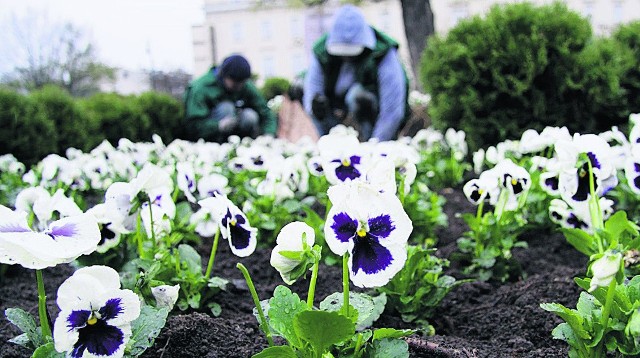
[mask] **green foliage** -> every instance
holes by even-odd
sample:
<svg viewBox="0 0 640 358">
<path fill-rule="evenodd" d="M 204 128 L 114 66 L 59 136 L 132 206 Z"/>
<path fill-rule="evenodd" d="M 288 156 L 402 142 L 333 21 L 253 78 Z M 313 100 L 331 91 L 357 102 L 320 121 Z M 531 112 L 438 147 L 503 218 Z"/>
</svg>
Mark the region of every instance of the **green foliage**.
<svg viewBox="0 0 640 358">
<path fill-rule="evenodd" d="M 88 111 L 92 121 L 96 124 L 97 135 L 101 136 L 115 146 L 121 138 L 127 138 L 133 141 L 150 141 L 150 124 L 149 119 L 137 104 L 135 96 L 124 96 L 113 93 L 100 93 L 80 101 L 83 110 Z"/>
<path fill-rule="evenodd" d="M 29 313 L 19 308 L 7 308 L 5 311 L 5 315 L 8 321 L 9 321 L 20 329 L 24 333 L 10 340 L 10 342 L 23 346 L 30 349 L 34 350 L 41 346 L 45 343 L 40 330 L 35 321 L 34 317 Z"/>
<path fill-rule="evenodd" d="M 32 358 L 63 358 L 67 356 L 63 353 L 60 353 L 55 350 L 55 347 L 53 342 L 49 342 L 49 343 L 43 345 L 37 348 L 34 352 L 32 356 Z"/>
<path fill-rule="evenodd" d="M 141 308 L 140 316 L 132 322 L 132 335 L 127 347 L 127 357 L 136 357 L 142 354 L 145 350 L 153 345 L 155 339 L 159 334 L 161 330 L 164 326 L 169 312 L 169 308 L 157 308 L 147 305 L 143 305 Z"/>
<path fill-rule="evenodd" d="M 448 261 L 434 256 L 434 249 L 427 249 L 419 245 L 417 246 L 409 246 L 407 261 L 403 269 L 391 279 L 387 285 L 376 289 L 386 295 L 390 307 L 399 312 L 404 322 L 417 322 L 429 331 L 434 330 L 428 323 L 428 319 L 432 317 L 443 298 L 455 287 L 461 283 L 456 281 L 452 276 L 443 275 L 443 268 L 448 267 Z"/>
<path fill-rule="evenodd" d="M 640 21 L 635 21 L 630 23 L 622 25 L 613 33 L 612 37 L 621 45 L 622 49 L 623 55 L 633 60 L 626 69 L 621 79 L 621 85 L 626 92 L 626 97 L 628 109 L 630 113 L 640 113 Z"/>
<path fill-rule="evenodd" d="M 301 342 L 293 326 L 294 318 L 298 313 L 308 310 L 307 304 L 301 300 L 297 294 L 292 293 L 290 289 L 284 286 L 277 286 L 271 299 L 269 299 L 269 311 L 268 309 L 269 324 L 275 333 L 282 336 L 292 345 L 296 347 L 301 347 Z"/>
<path fill-rule="evenodd" d="M 372 297 L 363 293 L 353 292 L 349 292 L 349 305 L 357 311 L 356 330 L 360 331 L 371 326 L 380 316 L 384 310 L 387 300 L 385 293 L 375 297 Z M 341 310 L 344 304 L 343 299 L 344 301 L 343 293 L 337 292 L 326 297 L 320 304 L 320 309 L 322 310 L 336 312 Z"/>
<path fill-rule="evenodd" d="M 303 344 L 310 346 L 310 351 L 314 352 L 316 357 L 321 357 L 329 347 L 351 338 L 355 332 L 355 328 L 353 322 L 337 312 L 317 311 L 304 311 L 299 313 L 294 317 L 293 328 Z"/>
<path fill-rule="evenodd" d="M 525 129 L 531 128 L 539 131 L 548 126 L 566 126 L 572 131 L 586 132 L 626 122 L 629 113 L 621 99 L 624 94 L 620 87 L 620 77 L 627 65 L 628 56 L 619 57 L 619 48 L 608 41 L 593 41 L 591 27 L 587 20 L 558 2 L 537 8 L 529 2 L 493 7 L 485 18 L 475 17 L 461 22 L 444 37 L 430 39 L 424 53 L 421 68 L 422 82 L 431 95 L 430 114 L 435 126 L 442 128 L 452 127 L 466 131 L 471 151 L 511 138 L 519 138 Z"/>
<path fill-rule="evenodd" d="M 33 165 L 50 153 L 55 153 L 58 149 L 58 135 L 54 123 L 46 118 L 46 114 L 34 99 L 0 87 L 0 130 L 0 154 L 10 153 L 27 166 Z"/>
<path fill-rule="evenodd" d="M 409 193 L 404 197 L 403 206 L 405 210 L 412 222 L 414 228 L 409 239 L 410 243 L 433 245 L 437 242 L 436 231 L 439 228 L 448 226 L 448 219 L 443 209 L 446 200 L 439 194 L 430 190 L 423 182 L 416 182 Z"/>
<path fill-rule="evenodd" d="M 518 236 L 524 231 L 526 222 L 520 212 L 514 211 L 506 211 L 499 217 L 492 212 L 488 212 L 481 216 L 474 215 L 467 213 L 462 216 L 470 229 L 462 238 L 458 239 L 458 247 L 464 259 L 470 261 L 470 265 L 466 266 L 463 273 L 475 276 L 480 280 L 485 281 L 492 279 L 503 282 L 520 277 L 521 273 L 521 266 L 513 259 L 511 250 L 516 247 L 527 247 L 526 242 L 518 241 Z"/>
<path fill-rule="evenodd" d="M 47 85 L 36 91 L 31 92 L 30 95 L 42 109 L 46 116 L 53 124 L 58 134 L 58 154 L 64 155 L 67 148 L 73 147 L 85 151 L 89 151 L 98 144 L 95 139 L 90 137 L 90 133 L 94 133 L 93 124 L 85 111 L 82 111 L 77 102 L 64 89 L 51 85 Z"/>
<path fill-rule="evenodd" d="M 554 313 L 566 321 L 557 326 L 552 333 L 554 338 L 566 341 L 570 345 L 569 357 L 604 357 L 608 353 L 622 354 L 624 356 L 637 356 L 640 352 L 640 344 L 638 340 L 640 317 L 639 311 L 640 305 L 640 276 L 636 276 L 626 283 L 616 285 L 615 281 L 611 286 L 597 288 L 592 294 L 582 292 L 576 305 L 576 309 L 570 309 L 560 304 L 554 303 L 544 303 L 540 305 L 542 309 Z M 576 283 L 585 290 L 589 288 L 591 279 L 576 278 Z"/>
<path fill-rule="evenodd" d="M 270 100 L 278 95 L 286 94 L 290 86 L 290 82 L 286 78 L 276 77 L 272 77 L 266 79 L 263 86 L 261 87 L 260 91 L 266 101 Z"/>
<path fill-rule="evenodd" d="M 149 132 L 139 134 L 140 137 L 150 139 L 152 134 L 157 134 L 163 139 L 164 143 L 171 143 L 174 139 L 182 137 L 184 110 L 183 105 L 175 98 L 167 94 L 156 92 L 146 92 L 136 98 L 139 109 L 145 114 L 149 121 Z"/>
</svg>

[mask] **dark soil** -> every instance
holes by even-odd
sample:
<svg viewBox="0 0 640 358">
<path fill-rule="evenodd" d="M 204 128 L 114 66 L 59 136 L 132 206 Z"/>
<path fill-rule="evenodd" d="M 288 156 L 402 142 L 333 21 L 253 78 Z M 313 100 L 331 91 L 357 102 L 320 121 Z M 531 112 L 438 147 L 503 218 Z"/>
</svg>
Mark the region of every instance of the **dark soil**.
<svg viewBox="0 0 640 358">
<path fill-rule="evenodd" d="M 529 244 L 529 249 L 515 249 L 514 255 L 526 274 L 522 280 L 500 284 L 473 282 L 464 283 L 446 297 L 437 315 L 430 320 L 436 329 L 436 336 L 426 337 L 416 334 L 406 339 L 413 357 L 566 357 L 568 348 L 564 342 L 551 339 L 551 331 L 561 320 L 538 307 L 541 302 L 555 302 L 574 307 L 580 292 L 572 277 L 584 274 L 587 259 L 568 245 L 562 235 L 555 233 L 530 233 L 524 238 Z M 270 298 L 276 285 L 283 284 L 278 274 L 269 264 L 270 250 L 259 250 L 248 258 L 240 259 L 232 255 L 226 244 L 221 242 L 213 274 L 230 279 L 230 288 L 216 297 L 223 309 L 219 318 L 196 312 L 172 315 L 155 343 L 142 357 L 248 357 L 266 348 L 266 341 L 252 313 L 253 303 L 240 272 L 235 266 L 240 261 L 249 269 L 261 299 Z M 34 272 L 17 267 L 11 267 L 0 283 L 0 311 L 10 307 L 21 307 L 37 316 L 37 295 Z M 475 211 L 459 190 L 446 190 L 441 193 L 446 197 L 445 211 L 449 218 L 449 227 L 439 231 L 438 255 L 446 257 L 455 250 L 456 240 L 466 229 L 466 224 L 455 214 Z M 341 289 L 341 268 L 337 266 L 321 267 L 316 294 L 316 304 L 326 296 Z M 50 313 L 54 319 L 58 311 L 55 302 L 55 289 L 74 271 L 71 267 L 62 266 L 44 271 Z M 29 357 L 29 351 L 6 341 L 19 333 L 1 314 L 0 321 L 0 357 Z M 375 327 L 415 328 L 403 322 L 391 312 L 385 311 Z M 305 298 L 308 282 L 303 280 L 290 288 Z M 461 278 L 460 273 L 454 262 L 448 273 Z M 209 243 L 199 248 L 204 257 L 208 256 Z"/>
</svg>

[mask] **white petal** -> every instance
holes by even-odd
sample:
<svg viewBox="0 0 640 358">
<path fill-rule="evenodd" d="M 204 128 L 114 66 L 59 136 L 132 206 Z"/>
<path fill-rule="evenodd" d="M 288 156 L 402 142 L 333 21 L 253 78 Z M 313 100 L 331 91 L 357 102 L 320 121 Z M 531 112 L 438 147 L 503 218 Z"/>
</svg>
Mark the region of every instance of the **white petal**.
<svg viewBox="0 0 640 358">
<path fill-rule="evenodd" d="M 119 299 L 119 306 L 121 310 L 115 318 L 105 320 L 109 325 L 120 326 L 128 324 L 139 317 L 141 306 L 139 297 L 132 291 L 127 289 L 123 290 L 118 289 L 104 293 L 100 299 L 101 304 L 100 307 L 103 307 L 106 302 L 113 299 Z"/>
</svg>

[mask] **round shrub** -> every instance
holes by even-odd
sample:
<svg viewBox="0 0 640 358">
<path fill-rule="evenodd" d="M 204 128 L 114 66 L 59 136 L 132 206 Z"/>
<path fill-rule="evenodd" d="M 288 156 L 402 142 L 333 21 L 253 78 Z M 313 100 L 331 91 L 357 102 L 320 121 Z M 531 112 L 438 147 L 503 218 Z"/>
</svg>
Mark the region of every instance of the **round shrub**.
<svg viewBox="0 0 640 358">
<path fill-rule="evenodd" d="M 287 79 L 279 77 L 272 77 L 266 79 L 264 84 L 260 90 L 262 94 L 266 101 L 270 100 L 278 95 L 286 94 L 290 86 L 290 82 Z"/>
<path fill-rule="evenodd" d="M 49 154 L 57 152 L 57 146 L 58 134 L 53 121 L 47 119 L 46 114 L 34 99 L 17 93 L 11 90 L 0 88 L 0 135 L 0 154 L 12 154 L 20 161 L 28 166 L 36 163 Z"/>
<path fill-rule="evenodd" d="M 612 37 L 622 46 L 622 50 L 627 57 L 631 59 L 630 63 L 621 79 L 621 85 L 626 92 L 627 105 L 630 113 L 640 113 L 640 21 L 636 21 L 620 26 L 614 33 Z"/>
<path fill-rule="evenodd" d="M 30 93 L 30 95 L 41 108 L 49 120 L 53 122 L 58 134 L 58 142 L 57 147 L 60 154 L 64 155 L 67 148 L 72 147 L 86 151 L 92 149 L 94 143 L 89 140 L 90 133 L 94 132 L 90 118 L 79 106 L 70 94 L 60 87 L 50 85 Z"/>
<path fill-rule="evenodd" d="M 103 139 L 107 139 L 112 145 L 116 145 L 121 138 L 127 138 L 133 141 L 150 141 L 151 137 L 149 127 L 150 125 L 148 117 L 144 114 L 138 104 L 135 96 L 124 96 L 113 93 L 99 93 L 81 101 L 83 110 L 87 111 L 95 125 L 96 132 L 96 139 L 100 139 L 98 143 Z"/>
<path fill-rule="evenodd" d="M 508 139 L 519 138 L 524 130 L 530 128 L 540 130 L 547 126 L 566 126 L 573 131 L 583 131 L 598 127 L 598 115 L 606 112 L 606 102 L 613 99 L 619 106 L 618 97 L 621 93 L 616 87 L 614 78 L 618 73 L 619 67 L 608 69 L 604 67 L 616 61 L 608 57 L 616 50 L 609 44 L 595 44 L 586 49 L 592 40 L 592 31 L 588 20 L 559 3 L 538 7 L 526 2 L 502 6 L 493 6 L 485 18 L 475 17 L 461 22 L 444 37 L 435 37 L 430 40 L 423 54 L 421 69 L 422 82 L 432 98 L 429 111 L 434 124 L 441 129 L 449 127 L 465 130 L 471 150 Z M 616 124 L 626 121 L 617 112 L 609 116 Z"/>
<path fill-rule="evenodd" d="M 165 143 L 169 143 L 175 139 L 182 137 L 184 111 L 182 103 L 168 94 L 156 92 L 146 92 L 137 97 L 137 105 L 149 120 L 149 133 L 144 134 L 145 137 L 151 137 L 154 133 L 159 135 Z"/>
</svg>

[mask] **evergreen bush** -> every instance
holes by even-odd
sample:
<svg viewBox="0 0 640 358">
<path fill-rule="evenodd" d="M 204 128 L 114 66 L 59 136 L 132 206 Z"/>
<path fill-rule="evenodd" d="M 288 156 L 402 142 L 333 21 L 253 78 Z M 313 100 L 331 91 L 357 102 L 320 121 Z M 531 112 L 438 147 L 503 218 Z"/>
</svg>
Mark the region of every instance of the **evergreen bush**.
<svg viewBox="0 0 640 358">
<path fill-rule="evenodd" d="M 20 161 L 28 166 L 36 163 L 47 155 L 57 151 L 58 135 L 54 122 L 49 120 L 44 112 L 35 99 L 20 94 L 8 89 L 0 88 L 0 135 L 0 154 L 12 154 Z"/>
<path fill-rule="evenodd" d="M 169 143 L 177 138 L 182 138 L 184 112 L 184 108 L 181 102 L 168 94 L 156 92 L 146 92 L 137 97 L 137 105 L 144 114 L 149 119 L 149 133 L 145 133 L 142 137 L 150 138 L 154 133 L 159 135 L 163 139 L 164 143 Z"/>
<path fill-rule="evenodd" d="M 621 26 L 616 30 L 612 36 L 621 45 L 626 56 L 632 60 L 621 79 L 621 85 L 625 90 L 628 109 L 630 113 L 640 113 L 640 21 L 635 21 Z"/>
<path fill-rule="evenodd" d="M 49 85 L 30 93 L 30 95 L 41 108 L 47 118 L 53 122 L 58 134 L 58 154 L 64 155 L 67 148 L 73 147 L 85 151 L 89 150 L 99 143 L 91 137 L 95 130 L 89 116 L 80 107 L 71 95 L 63 89 L 57 86 Z"/>
<path fill-rule="evenodd" d="M 260 90 L 262 94 L 266 101 L 270 100 L 278 95 L 286 94 L 290 86 L 290 82 L 287 79 L 279 77 L 272 77 L 266 79 L 263 85 Z"/>
<path fill-rule="evenodd" d="M 121 138 L 125 138 L 135 141 L 151 141 L 151 132 L 149 119 L 143 112 L 138 104 L 135 96 L 125 96 L 114 93 L 99 93 L 80 101 L 83 109 L 90 115 L 98 134 L 115 146 Z"/>
<path fill-rule="evenodd" d="M 432 98 L 429 111 L 434 124 L 441 129 L 451 127 L 464 130 L 471 150 L 500 142 L 505 139 L 519 138 L 523 131 L 529 128 L 540 130 L 546 126 L 566 126 L 573 131 L 586 132 L 605 125 L 605 119 L 599 121 L 599 116 L 606 115 L 609 125 L 625 123 L 629 115 L 623 117 L 619 76 L 626 60 L 616 58 L 616 46 L 608 42 L 594 41 L 589 21 L 558 2 L 538 8 L 528 2 L 492 7 L 485 18 L 475 17 L 462 21 L 444 37 L 432 37 L 423 54 L 421 69 L 422 82 Z"/>
</svg>

